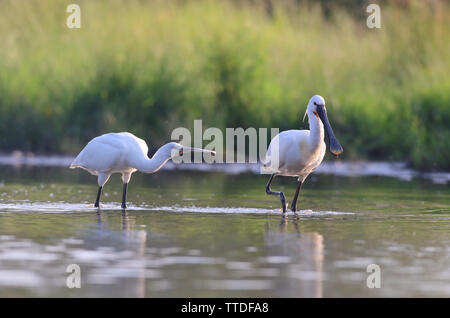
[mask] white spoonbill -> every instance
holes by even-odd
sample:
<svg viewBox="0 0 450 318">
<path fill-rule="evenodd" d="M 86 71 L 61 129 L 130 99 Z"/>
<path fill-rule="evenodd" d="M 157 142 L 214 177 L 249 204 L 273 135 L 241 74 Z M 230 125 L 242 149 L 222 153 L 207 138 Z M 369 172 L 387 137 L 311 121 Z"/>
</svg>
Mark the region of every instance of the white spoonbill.
<svg viewBox="0 0 450 318">
<path fill-rule="evenodd" d="M 272 174 L 266 186 L 266 194 L 279 195 L 282 205 L 283 213 L 286 212 L 286 201 L 283 192 L 273 191 L 269 188 L 276 175 L 298 177 L 298 184 L 291 207 L 291 211 L 295 212 L 298 197 L 303 183 L 307 176 L 317 168 L 323 160 L 326 150 L 326 145 L 324 141 L 324 125 L 328 136 L 330 149 L 331 153 L 337 156 L 343 152 L 343 149 L 336 138 L 327 117 L 324 98 L 319 95 L 314 95 L 309 101 L 303 120 L 308 115 L 310 130 L 293 130 L 283 131 L 273 138 L 267 150 L 265 161 L 263 163 L 265 168 Z"/>
<path fill-rule="evenodd" d="M 167 143 L 160 148 L 158 150 L 151 159 L 147 155 L 148 151 L 148 147 L 145 141 L 128 132 L 123 132 L 119 133 L 109 133 L 93 138 L 84 148 L 74 160 L 69 168 L 81 168 L 87 170 L 92 174 L 98 176 L 98 184 L 99 188 L 94 206 L 98 207 L 103 186 L 108 180 L 112 173 L 121 173 L 123 184 L 122 209 L 126 209 L 126 202 L 127 188 L 132 173 L 138 170 L 144 173 L 155 173 L 169 160 L 175 157 L 180 156 L 187 152 L 204 152 L 214 154 L 216 152 L 196 148 L 186 147 L 174 142 Z"/>
</svg>

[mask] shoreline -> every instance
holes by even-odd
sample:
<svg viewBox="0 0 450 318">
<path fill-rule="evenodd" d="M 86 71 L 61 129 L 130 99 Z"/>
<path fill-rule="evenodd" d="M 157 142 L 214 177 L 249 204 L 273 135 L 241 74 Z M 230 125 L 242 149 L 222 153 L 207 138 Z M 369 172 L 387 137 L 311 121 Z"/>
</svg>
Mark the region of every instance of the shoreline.
<svg viewBox="0 0 450 318">
<path fill-rule="evenodd" d="M 446 184 L 450 182 L 450 172 L 422 172 L 411 169 L 407 167 L 406 163 L 402 162 L 340 161 L 325 161 L 318 167 L 314 173 L 339 176 L 354 177 L 375 176 L 390 177 L 406 181 L 410 181 L 417 178 L 427 179 L 437 184 Z M 67 155 L 36 155 L 29 153 L 15 152 L 8 155 L 0 154 L 0 165 L 20 167 L 24 166 L 47 167 L 68 167 L 75 157 Z M 160 170 L 180 170 L 193 171 L 220 172 L 230 174 L 253 173 L 260 174 L 260 164 L 250 163 L 239 163 L 229 164 L 225 163 L 203 164 L 195 164 L 191 163 L 179 164 L 169 162 Z"/>
</svg>

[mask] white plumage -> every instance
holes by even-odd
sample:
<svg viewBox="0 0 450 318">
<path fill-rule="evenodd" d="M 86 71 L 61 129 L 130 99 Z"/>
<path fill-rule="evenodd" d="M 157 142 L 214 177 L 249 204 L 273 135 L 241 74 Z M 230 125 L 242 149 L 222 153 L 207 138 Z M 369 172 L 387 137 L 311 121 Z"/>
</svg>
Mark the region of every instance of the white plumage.
<svg viewBox="0 0 450 318">
<path fill-rule="evenodd" d="M 267 167 L 271 167 L 270 163 L 274 162 L 272 156 L 273 148 L 276 149 L 276 146 L 279 145 L 279 157 L 278 168 L 273 169 L 272 172 L 278 175 L 299 177 L 300 179 L 312 172 L 318 166 L 319 166 L 325 154 L 326 146 L 323 140 L 316 146 L 310 145 L 310 130 L 287 130 L 289 131 L 284 131 L 274 137 L 269 146 L 266 156 Z"/>
<path fill-rule="evenodd" d="M 124 185 L 123 194 L 122 207 L 126 209 L 126 197 L 127 185 L 130 180 L 132 172 L 139 171 L 146 173 L 153 173 L 157 171 L 169 160 L 186 152 L 207 152 L 213 154 L 215 152 L 196 148 L 186 147 L 174 142 L 171 142 L 161 147 L 150 160 L 147 155 L 148 151 L 148 147 L 145 141 L 128 132 L 123 132 L 119 133 L 109 133 L 93 138 L 84 148 L 74 160 L 69 168 L 82 168 L 97 176 L 99 188 L 95 205 L 98 208 L 102 188 L 109 178 L 114 173 L 121 173 Z"/>
<path fill-rule="evenodd" d="M 302 185 L 307 176 L 317 168 L 323 160 L 326 150 L 326 145 L 324 139 L 324 125 L 329 139 L 330 151 L 337 156 L 344 151 L 334 135 L 333 131 L 327 117 L 325 105 L 325 100 L 320 95 L 314 95 L 309 101 L 305 115 L 308 115 L 310 130 L 290 130 L 282 132 L 273 138 L 266 153 L 266 157 L 263 163 L 266 170 L 272 174 L 266 187 L 266 193 L 279 195 L 282 203 L 283 212 L 286 212 L 286 204 L 283 192 L 271 191 L 270 185 L 276 175 L 298 177 L 299 184 L 290 209 L 295 212 L 297 200 Z"/>
</svg>

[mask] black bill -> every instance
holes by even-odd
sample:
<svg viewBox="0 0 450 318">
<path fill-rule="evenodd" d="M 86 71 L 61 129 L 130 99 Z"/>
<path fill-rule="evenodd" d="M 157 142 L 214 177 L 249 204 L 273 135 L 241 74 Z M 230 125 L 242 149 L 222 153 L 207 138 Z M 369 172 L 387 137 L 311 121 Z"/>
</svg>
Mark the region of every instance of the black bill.
<svg viewBox="0 0 450 318">
<path fill-rule="evenodd" d="M 336 138 L 333 131 L 331 126 L 328 120 L 326 109 L 323 105 L 317 105 L 317 113 L 323 124 L 327 133 L 329 142 L 330 149 L 331 153 L 332 153 L 337 156 L 343 152 L 343 148 L 342 147 Z"/>
</svg>

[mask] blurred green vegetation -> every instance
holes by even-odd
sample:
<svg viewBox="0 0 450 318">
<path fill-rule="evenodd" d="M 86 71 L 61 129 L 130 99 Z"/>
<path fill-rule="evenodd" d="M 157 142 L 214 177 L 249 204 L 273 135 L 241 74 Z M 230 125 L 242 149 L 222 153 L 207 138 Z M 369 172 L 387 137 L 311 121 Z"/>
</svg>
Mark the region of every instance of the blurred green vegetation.
<svg viewBox="0 0 450 318">
<path fill-rule="evenodd" d="M 421 169 L 450 169 L 450 9 L 445 2 L 409 1 L 381 1 L 382 29 L 367 29 L 364 1 L 344 1 L 345 6 L 330 6 L 330 1 L 309 2 L 297 1 L 245 1 L 77 1 L 81 8 L 82 29 L 67 29 L 66 24 L 68 1 L 13 0 L 0 2 L 0 152 L 19 151 L 75 153 L 92 137 L 108 131 L 131 131 L 156 147 L 168 141 L 173 129 L 181 126 L 192 128 L 194 119 L 203 119 L 203 127 L 278 127 L 282 130 L 308 127 L 301 119 L 310 96 L 317 93 L 325 97 L 330 120 L 345 151 L 343 159 L 404 160 Z"/>
</svg>

